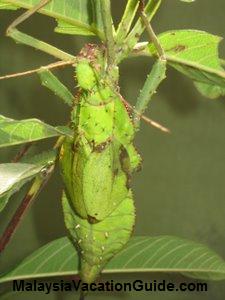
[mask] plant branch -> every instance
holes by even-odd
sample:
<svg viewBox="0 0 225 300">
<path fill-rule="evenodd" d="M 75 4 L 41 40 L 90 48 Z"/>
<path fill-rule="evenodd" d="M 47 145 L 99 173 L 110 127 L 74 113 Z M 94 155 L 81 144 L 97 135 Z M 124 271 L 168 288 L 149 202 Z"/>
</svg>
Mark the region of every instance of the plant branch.
<svg viewBox="0 0 225 300">
<path fill-rule="evenodd" d="M 18 163 L 16 162 L 20 161 L 21 157 L 22 159 L 23 157 L 28 151 L 32 145 L 32 143 L 28 143 L 24 145 L 21 149 L 12 160 L 12 163 Z"/>
<path fill-rule="evenodd" d="M 24 215 L 24 214 L 28 209 L 31 203 L 38 195 L 41 190 L 47 182 L 54 169 L 54 165 L 51 165 L 45 173 L 36 177 L 30 189 L 26 195 L 17 209 L 9 223 L 6 228 L 1 238 L 0 239 L 0 253 L 2 252 L 10 241 L 21 220 Z"/>
<path fill-rule="evenodd" d="M 153 43 L 156 49 L 161 60 L 165 60 L 166 62 L 166 57 L 163 49 L 158 38 L 157 37 L 152 27 L 144 10 L 144 1 L 142 0 L 140 0 L 140 12 L 142 20 L 145 25 L 147 32 L 151 42 Z"/>
<path fill-rule="evenodd" d="M 103 18 L 104 30 L 106 39 L 107 53 L 108 69 L 109 69 L 114 65 L 115 59 L 115 43 L 113 35 L 113 28 L 111 10 L 111 5 L 110 0 L 101 0 L 102 18 Z"/>
</svg>

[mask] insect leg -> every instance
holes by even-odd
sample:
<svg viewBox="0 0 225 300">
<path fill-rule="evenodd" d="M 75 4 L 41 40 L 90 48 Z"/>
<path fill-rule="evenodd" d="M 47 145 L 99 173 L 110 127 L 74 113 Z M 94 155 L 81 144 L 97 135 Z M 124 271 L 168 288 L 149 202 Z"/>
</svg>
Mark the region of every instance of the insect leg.
<svg viewBox="0 0 225 300">
<path fill-rule="evenodd" d="M 161 82 L 166 78 L 166 61 L 158 59 L 155 63 L 144 84 L 143 88 L 140 93 L 135 106 L 134 121 L 134 123 L 137 129 L 139 127 L 140 119 L 140 115 L 142 115 L 147 107 L 153 95 L 156 91 Z"/>
<path fill-rule="evenodd" d="M 17 30 L 16 27 L 23 22 L 37 11 L 49 3 L 52 0 L 42 0 L 35 6 L 17 18 L 8 28 L 6 32 L 7 36 L 11 37 L 12 38 L 16 41 L 18 42 L 35 48 L 51 55 L 61 60 L 67 61 L 68 60 L 73 60 L 74 56 L 67 53 L 49 44 L 32 37 Z"/>
<path fill-rule="evenodd" d="M 64 103 L 70 106 L 72 106 L 73 105 L 74 97 L 67 87 L 55 76 L 52 72 L 45 68 L 41 68 L 38 72 L 42 85 L 46 87 L 53 92 L 60 98 L 64 101 Z"/>
</svg>

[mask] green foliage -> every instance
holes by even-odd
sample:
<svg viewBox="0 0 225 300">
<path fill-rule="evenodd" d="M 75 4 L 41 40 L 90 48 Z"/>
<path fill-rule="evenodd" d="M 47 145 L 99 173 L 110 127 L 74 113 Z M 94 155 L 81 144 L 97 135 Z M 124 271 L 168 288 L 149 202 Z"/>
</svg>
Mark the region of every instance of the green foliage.
<svg viewBox="0 0 225 300">
<path fill-rule="evenodd" d="M 193 80 L 203 94 L 211 98 L 219 97 L 225 93 L 225 72 L 221 65 L 218 53 L 218 46 L 221 38 L 211 34 L 202 31 L 192 30 L 177 30 L 163 33 L 159 35 L 159 40 L 166 54 L 166 57 L 170 65 Z M 155 55 L 157 54 L 153 44 L 150 44 L 149 47 L 143 50 L 143 54 Z"/>
<path fill-rule="evenodd" d="M 183 273 L 191 277 L 209 280 L 221 280 L 225 279 L 225 263 L 220 257 L 208 249 L 203 245 L 186 240 L 171 236 L 145 237 L 132 237 L 125 248 L 112 259 L 106 266 L 103 271 L 104 274 L 128 273 L 137 272 L 141 273 L 160 272 Z M 0 282 L 7 282 L 18 279 L 37 278 L 43 278 L 55 276 L 61 277 L 78 274 L 79 268 L 79 258 L 77 254 L 74 250 L 73 245 L 69 239 L 65 237 L 51 242 L 42 247 L 26 258 L 13 270 L 1 276 Z"/>
<path fill-rule="evenodd" d="M 36 176 L 44 172 L 46 167 L 54 163 L 57 154 L 53 151 L 49 152 L 46 152 L 40 155 L 35 156 L 30 158 L 26 158 L 23 163 L 8 163 L 0 164 L 0 212 L 3 210 L 12 194 L 16 192 L 26 183 L 31 180 Z"/>
<path fill-rule="evenodd" d="M 47 124 L 37 119 L 30 119 L 18 121 L 0 116 L 0 148 L 10 146 L 16 145 L 42 140 L 48 138 L 55 137 L 63 135 L 70 135 L 71 131 L 66 127 L 54 127 Z"/>
</svg>

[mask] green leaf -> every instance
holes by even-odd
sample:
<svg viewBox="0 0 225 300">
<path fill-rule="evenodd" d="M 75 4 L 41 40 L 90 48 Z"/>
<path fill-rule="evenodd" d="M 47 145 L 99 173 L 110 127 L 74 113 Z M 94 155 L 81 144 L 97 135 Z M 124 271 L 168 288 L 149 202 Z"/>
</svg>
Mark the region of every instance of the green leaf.
<svg viewBox="0 0 225 300">
<path fill-rule="evenodd" d="M 54 163 L 56 155 L 55 151 L 49 151 L 23 160 L 23 163 L 8 163 L 0 164 L 0 211 L 2 211 L 6 205 L 11 195 L 18 191 L 23 185 L 32 179 L 38 174 L 44 171 L 47 166 Z"/>
<path fill-rule="evenodd" d="M 170 65 L 196 82 L 199 90 L 205 95 L 209 97 L 213 97 L 225 94 L 225 72 L 221 65 L 221 62 L 218 55 L 218 46 L 221 38 L 203 31 L 191 30 L 177 30 L 163 33 L 158 36 L 160 42 L 165 51 L 168 62 Z M 143 54 L 156 55 L 155 45 L 149 44 L 148 49 L 144 47 Z"/>
<path fill-rule="evenodd" d="M 124 249 L 109 262 L 103 272 L 105 274 L 142 272 L 179 272 L 191 277 L 204 279 L 217 280 L 221 280 L 225 279 L 225 263 L 223 259 L 203 245 L 175 237 L 164 236 L 158 237 L 133 237 Z M 77 254 L 72 244 L 69 239 L 64 237 L 49 243 L 39 249 L 25 259 L 13 270 L 1 276 L 0 282 L 6 282 L 17 279 L 38 278 L 57 276 L 65 276 L 78 274 L 78 269 L 79 263 Z"/>
<path fill-rule="evenodd" d="M 99 8 L 100 0 L 78 0 L 74 1 L 62 0 L 53 0 L 47 5 L 38 11 L 48 16 L 52 17 L 56 19 L 58 23 L 58 25 L 55 30 L 60 33 L 84 35 L 97 35 L 101 38 L 104 39 L 102 20 L 101 16 L 101 12 Z M 9 4 L 16 7 L 29 9 L 40 2 L 40 0 L 0 0 L 0 5 L 5 6 L 3 5 Z"/>
<path fill-rule="evenodd" d="M 37 119 L 30 119 L 18 121 L 16 120 L 6 118 L 0 115 L 0 148 L 15 145 L 41 140 L 48 138 L 55 137 L 63 135 L 70 135 L 70 130 L 66 127 L 61 126 L 59 127 L 54 127 L 47 124 Z"/>
<path fill-rule="evenodd" d="M 204 83 L 195 81 L 197 82 L 194 83 L 198 91 L 203 95 L 211 99 L 215 99 L 221 96 L 225 96 L 225 88 L 215 85 L 211 85 Z"/>
</svg>

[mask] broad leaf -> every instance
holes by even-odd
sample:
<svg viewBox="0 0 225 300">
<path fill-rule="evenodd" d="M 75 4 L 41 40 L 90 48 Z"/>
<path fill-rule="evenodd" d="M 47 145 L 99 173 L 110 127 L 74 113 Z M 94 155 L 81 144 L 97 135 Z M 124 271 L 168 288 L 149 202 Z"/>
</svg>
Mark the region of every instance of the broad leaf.
<svg viewBox="0 0 225 300">
<path fill-rule="evenodd" d="M 158 237 L 133 237 L 124 249 L 111 260 L 106 267 L 103 272 L 107 274 L 118 273 L 145 272 L 179 272 L 195 278 L 218 280 L 225 279 L 225 262 L 220 257 L 203 245 L 179 238 L 167 236 L 162 236 Z M 60 238 L 40 248 L 20 263 L 15 269 L 10 272 L 5 274 L 0 278 L 0 282 L 5 282 L 17 279 L 34 278 L 39 278 L 55 276 L 59 276 L 74 275 L 78 273 L 78 269 L 79 263 L 77 254 L 72 244 L 68 238 Z"/>
<path fill-rule="evenodd" d="M 37 119 L 30 119 L 18 121 L 16 120 L 5 118 L 4 116 L 0 116 L 0 148 L 15 145 L 41 140 L 48 138 L 55 137 L 63 135 L 70 135 L 70 130 L 66 127 L 54 127 L 47 124 Z"/>
<path fill-rule="evenodd" d="M 83 35 L 97 35 L 103 38 L 103 28 L 101 15 L 101 11 L 99 7 L 100 3 L 100 0 L 78 0 L 74 1 L 62 0 L 52 0 L 50 3 L 38 11 L 41 13 L 54 18 L 57 20 L 58 24 L 56 31 L 62 33 L 74 34 Z M 32 7 L 40 2 L 40 0 L 0 0 L 0 6 L 2 5 L 4 9 L 4 5 L 9 4 L 14 6 L 18 8 L 24 8 L 28 9 Z"/>
<path fill-rule="evenodd" d="M 45 152 L 36 156 L 24 159 L 24 163 L 8 163 L 0 164 L 0 211 L 2 211 L 6 205 L 10 196 L 16 192 L 26 183 L 32 179 L 38 174 L 44 171 L 47 166 L 54 163 L 56 155 L 55 150 L 50 152 Z"/>
<path fill-rule="evenodd" d="M 176 31 L 171 31 L 160 34 L 159 37 L 160 42 L 166 54 L 167 59 L 170 65 L 196 82 L 199 90 L 205 95 L 211 98 L 225 94 L 225 72 L 220 63 L 218 52 L 218 46 L 221 39 L 220 37 L 201 31 L 193 30 L 178 30 Z M 156 55 L 156 51 L 154 46 L 151 44 L 143 50 L 143 54 Z"/>
</svg>

